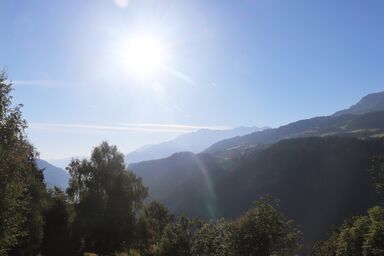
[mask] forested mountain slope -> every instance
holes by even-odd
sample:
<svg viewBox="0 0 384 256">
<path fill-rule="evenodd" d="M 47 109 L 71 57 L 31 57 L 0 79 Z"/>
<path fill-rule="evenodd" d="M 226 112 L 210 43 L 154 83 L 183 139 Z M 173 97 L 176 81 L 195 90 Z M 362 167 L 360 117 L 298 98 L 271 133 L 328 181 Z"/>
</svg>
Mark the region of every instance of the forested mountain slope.
<svg viewBox="0 0 384 256">
<path fill-rule="evenodd" d="M 130 166 L 134 171 L 143 178 L 144 184 L 149 185 L 150 198 L 159 199 L 176 212 L 185 212 L 191 215 L 198 215 L 204 217 L 235 217 L 251 206 L 253 201 L 268 195 L 280 200 L 281 211 L 301 225 L 305 235 L 306 242 L 310 242 L 325 236 L 332 226 L 338 224 L 346 217 L 362 213 L 375 202 L 375 195 L 371 185 L 371 179 L 368 171 L 370 164 L 369 160 L 372 156 L 384 154 L 384 144 L 382 139 L 373 139 L 363 140 L 355 138 L 337 137 L 311 137 L 285 140 L 260 150 L 249 150 L 241 156 L 230 160 L 230 164 L 222 159 L 205 154 L 180 153 L 166 159 L 144 162 Z"/>
</svg>

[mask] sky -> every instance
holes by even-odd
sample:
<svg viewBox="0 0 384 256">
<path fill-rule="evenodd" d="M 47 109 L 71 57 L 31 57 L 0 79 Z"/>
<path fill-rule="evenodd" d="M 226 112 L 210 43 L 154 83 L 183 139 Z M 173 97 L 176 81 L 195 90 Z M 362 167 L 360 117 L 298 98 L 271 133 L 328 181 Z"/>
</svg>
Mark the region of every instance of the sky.
<svg viewBox="0 0 384 256">
<path fill-rule="evenodd" d="M 201 128 L 222 129 L 240 126 L 276 127 L 296 120 L 330 114 L 354 104 L 364 95 L 384 90 L 384 1 L 378 0 L 239 0 L 233 1 L 217 0 L 54 0 L 0 0 L 0 22 L 2 30 L 0 44 L 0 68 L 5 69 L 14 84 L 14 103 L 23 103 L 23 114 L 29 124 L 27 135 L 45 160 L 88 155 L 94 146 L 105 140 L 118 146 L 124 154 L 144 145 L 158 143 Z M 139 50 L 126 49 L 137 38 L 148 38 L 161 48 L 162 59 L 156 62 L 156 52 L 145 51 L 145 42 L 139 40 Z M 150 72 L 144 72 L 141 66 L 156 65 Z M 131 58 L 132 52 L 139 57 Z"/>
</svg>

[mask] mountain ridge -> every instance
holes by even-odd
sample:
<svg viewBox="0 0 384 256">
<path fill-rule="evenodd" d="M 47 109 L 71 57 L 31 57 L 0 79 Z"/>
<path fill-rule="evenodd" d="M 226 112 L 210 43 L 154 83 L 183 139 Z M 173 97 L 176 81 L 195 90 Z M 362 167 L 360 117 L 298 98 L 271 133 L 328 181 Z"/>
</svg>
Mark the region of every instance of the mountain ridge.
<svg viewBox="0 0 384 256">
<path fill-rule="evenodd" d="M 373 136 L 376 134 L 381 134 L 384 127 L 384 111 L 379 111 L 359 115 L 351 114 L 344 114 L 344 115 L 316 117 L 309 119 L 301 120 L 284 125 L 277 128 L 256 132 L 246 135 L 221 141 L 214 144 L 207 148 L 204 152 L 209 153 L 214 153 L 227 150 L 236 147 L 250 147 L 258 144 L 273 143 L 283 139 L 316 136 L 326 136 L 339 135 L 361 137 Z"/>
<path fill-rule="evenodd" d="M 67 171 L 61 168 L 57 167 L 46 161 L 41 159 L 36 159 L 36 163 L 38 167 L 38 168 L 43 170 L 44 179 L 46 184 L 48 188 L 52 188 L 55 186 L 60 188 L 64 190 L 67 188 L 69 179 L 69 175 Z"/>
<path fill-rule="evenodd" d="M 211 153 L 224 150 L 238 146 L 251 146 L 260 143 L 271 143 L 279 141 L 279 140 L 304 136 L 322 136 L 328 133 L 340 133 L 344 132 L 340 130 L 319 131 L 319 126 L 325 126 L 331 122 L 345 122 L 356 118 L 355 116 L 363 115 L 378 112 L 384 111 L 384 92 L 379 92 L 366 95 L 360 101 L 349 108 L 344 110 L 338 111 L 334 115 L 316 117 L 300 120 L 283 125 L 277 128 L 269 129 L 265 131 L 259 131 L 235 138 L 226 139 L 218 142 L 205 149 L 204 152 Z M 383 129 L 382 124 L 380 124 L 380 129 Z"/>
<path fill-rule="evenodd" d="M 148 145 L 141 147 L 137 150 L 130 153 L 125 156 L 125 162 L 127 165 L 134 163 L 143 161 L 159 159 L 164 158 L 170 156 L 175 153 L 180 152 L 184 152 L 189 151 L 194 153 L 198 153 L 202 151 L 207 147 L 212 144 L 223 139 L 242 135 L 250 133 L 255 131 L 267 129 L 267 127 L 260 128 L 256 127 L 237 127 L 237 128 L 226 130 L 221 130 L 201 129 L 195 132 L 190 133 L 181 135 L 172 140 L 166 141 L 158 144 Z"/>
<path fill-rule="evenodd" d="M 333 114 L 335 116 L 339 116 L 345 114 L 363 114 L 371 112 L 380 111 L 384 111 L 384 91 L 382 92 L 378 92 L 369 94 L 360 99 L 361 100 L 347 109 L 342 110 L 338 111 Z"/>
</svg>

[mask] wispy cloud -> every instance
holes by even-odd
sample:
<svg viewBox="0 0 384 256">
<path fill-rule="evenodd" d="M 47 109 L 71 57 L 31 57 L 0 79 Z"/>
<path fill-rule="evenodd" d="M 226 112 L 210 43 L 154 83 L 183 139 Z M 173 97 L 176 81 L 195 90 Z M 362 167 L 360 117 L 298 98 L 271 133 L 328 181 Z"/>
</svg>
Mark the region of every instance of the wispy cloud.
<svg viewBox="0 0 384 256">
<path fill-rule="evenodd" d="M 131 127 L 151 128 L 156 129 L 172 129 L 189 130 L 187 131 L 202 129 L 212 129 L 219 130 L 228 129 L 228 127 L 220 126 L 209 126 L 193 125 L 173 124 L 169 124 L 149 123 L 123 123 L 119 125 L 121 125 Z"/>
<path fill-rule="evenodd" d="M 66 131 L 75 132 L 77 131 L 82 132 L 87 131 L 122 132 L 150 132 L 173 133 L 187 133 L 195 131 L 201 129 L 208 129 L 221 130 L 226 129 L 229 127 L 217 126 L 208 126 L 192 125 L 170 124 L 141 123 L 127 123 L 112 125 L 86 124 L 74 124 L 52 123 L 30 123 L 29 125 L 30 129 L 40 130 L 59 131 L 65 132 Z"/>
<path fill-rule="evenodd" d="M 11 81 L 14 85 L 19 86 L 36 86 L 53 87 L 62 86 L 63 82 L 62 81 L 54 80 L 13 80 Z"/>
</svg>

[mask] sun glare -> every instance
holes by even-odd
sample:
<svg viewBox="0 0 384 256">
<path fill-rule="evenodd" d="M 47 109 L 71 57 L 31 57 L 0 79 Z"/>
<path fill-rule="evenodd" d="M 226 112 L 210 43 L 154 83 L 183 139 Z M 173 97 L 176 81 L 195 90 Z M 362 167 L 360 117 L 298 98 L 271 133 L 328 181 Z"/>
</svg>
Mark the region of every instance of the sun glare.
<svg viewBox="0 0 384 256">
<path fill-rule="evenodd" d="M 161 42 L 154 38 L 150 37 L 136 37 L 138 38 L 133 38 L 127 42 L 123 49 L 121 53 L 123 58 L 123 61 L 128 67 L 135 75 L 144 76 L 152 75 L 161 69 L 164 64 L 166 56 L 165 50 Z"/>
</svg>

